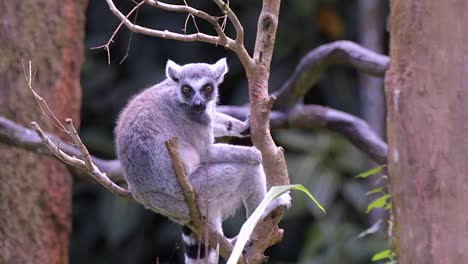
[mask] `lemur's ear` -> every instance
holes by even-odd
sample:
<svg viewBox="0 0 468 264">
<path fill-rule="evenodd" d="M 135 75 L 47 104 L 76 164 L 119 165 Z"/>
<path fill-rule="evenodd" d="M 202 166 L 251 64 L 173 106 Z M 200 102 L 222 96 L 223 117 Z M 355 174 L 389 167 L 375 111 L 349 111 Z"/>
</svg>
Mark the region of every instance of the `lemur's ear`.
<svg viewBox="0 0 468 264">
<path fill-rule="evenodd" d="M 179 81 L 179 74 L 181 70 L 181 66 L 177 64 L 171 60 L 168 60 L 166 66 L 166 77 L 171 79 L 177 82 Z"/>
<path fill-rule="evenodd" d="M 213 73 L 213 75 L 217 83 L 218 84 L 219 84 L 223 81 L 224 77 L 224 75 L 228 72 L 228 68 L 226 60 L 226 58 L 219 59 L 216 63 L 210 66 Z"/>
</svg>

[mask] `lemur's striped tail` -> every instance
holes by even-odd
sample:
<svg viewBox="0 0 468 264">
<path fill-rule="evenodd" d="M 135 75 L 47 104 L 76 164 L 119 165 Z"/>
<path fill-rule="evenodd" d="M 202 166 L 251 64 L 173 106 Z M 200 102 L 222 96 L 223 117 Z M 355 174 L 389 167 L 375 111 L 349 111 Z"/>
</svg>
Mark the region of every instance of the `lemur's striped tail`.
<svg viewBox="0 0 468 264">
<path fill-rule="evenodd" d="M 182 230 L 182 234 L 184 249 L 185 260 L 185 264 L 211 264 L 215 263 L 216 253 L 214 249 L 210 247 L 206 248 L 204 242 L 199 242 L 196 235 L 187 227 L 183 225 Z"/>
</svg>

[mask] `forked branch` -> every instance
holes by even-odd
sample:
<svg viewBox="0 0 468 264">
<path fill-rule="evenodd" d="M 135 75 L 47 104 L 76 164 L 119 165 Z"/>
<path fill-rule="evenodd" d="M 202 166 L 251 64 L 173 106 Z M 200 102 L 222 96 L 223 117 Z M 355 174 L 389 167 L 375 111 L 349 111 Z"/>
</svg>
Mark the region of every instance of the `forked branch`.
<svg viewBox="0 0 468 264">
<path fill-rule="evenodd" d="M 71 119 L 67 119 L 67 125 L 70 130 L 68 132 L 73 139 L 81 155 L 82 159 L 69 155 L 64 152 L 54 143 L 50 139 L 43 131 L 40 127 L 36 122 L 32 122 L 31 125 L 33 129 L 41 139 L 43 144 L 48 148 L 50 152 L 65 163 L 72 166 L 77 167 L 86 171 L 90 175 L 99 183 L 107 189 L 116 195 L 128 200 L 134 201 L 131 192 L 117 185 L 108 178 L 92 161 L 88 151 L 77 135 Z"/>
<path fill-rule="evenodd" d="M 224 32 L 223 28 L 219 23 L 217 17 L 211 15 L 201 10 L 185 5 L 178 5 L 170 4 L 155 0 L 143 0 L 136 5 L 127 15 L 124 15 L 116 6 L 113 0 L 106 0 L 111 11 L 121 22 L 107 43 L 97 48 L 105 48 L 110 59 L 109 46 L 113 41 L 114 37 L 122 25 L 125 25 L 129 30 L 133 32 L 150 36 L 187 42 L 203 42 L 222 46 L 235 52 L 246 69 L 250 69 L 254 68 L 252 59 L 244 46 L 244 30 L 239 20 L 235 14 L 230 8 L 229 5 L 221 0 L 213 0 L 232 22 L 236 31 L 236 39 L 229 38 Z M 215 31 L 217 35 L 212 35 L 199 32 L 188 34 L 183 34 L 174 32 L 167 30 L 159 30 L 141 26 L 129 20 L 130 15 L 143 4 L 145 3 L 159 9 L 173 12 L 186 13 L 203 20 L 209 23 Z"/>
<path fill-rule="evenodd" d="M 226 14 L 233 24 L 234 27 L 236 31 L 237 36 L 236 37 L 236 41 L 239 45 L 243 45 L 244 41 L 244 30 L 242 25 L 236 14 L 235 14 L 229 6 L 230 5 L 222 0 L 213 0 L 220 9 Z"/>
<path fill-rule="evenodd" d="M 109 39 L 106 44 L 99 46 L 91 48 L 92 49 L 98 49 L 103 48 L 105 51 L 106 49 L 108 60 L 108 64 L 110 64 L 110 46 L 113 42 L 116 35 L 124 23 L 126 21 L 122 20 Z M 145 1 L 142 1 L 139 3 L 125 16 L 127 20 L 131 15 L 139 9 L 144 2 Z"/>
<path fill-rule="evenodd" d="M 222 42 L 225 43 L 232 42 L 233 40 L 226 36 L 226 35 L 219 24 L 216 18 L 203 11 L 194 8 L 187 5 L 180 5 L 168 4 L 160 1 L 152 0 L 143 0 L 148 4 L 156 8 L 167 11 L 187 13 L 199 18 L 203 19 L 211 25 Z"/>
<path fill-rule="evenodd" d="M 42 139 L 38 136 L 36 132 L 1 116 L 0 117 L 0 143 L 6 144 L 12 146 L 22 148 L 33 152 L 39 155 L 45 155 L 54 157 L 61 160 L 50 151 L 48 147 L 42 143 Z M 105 160 L 91 156 L 93 163 L 115 183 L 126 183 L 122 173 L 120 163 L 118 160 Z M 55 135 L 46 133 L 46 137 L 56 145 L 59 146 L 62 151 L 69 156 L 80 156 L 80 153 L 76 147 L 62 140 Z M 80 179 L 90 178 L 85 170 L 80 169 L 75 172 Z"/>
<path fill-rule="evenodd" d="M 202 33 L 184 34 L 177 33 L 166 30 L 161 30 L 153 29 L 137 25 L 133 23 L 117 8 L 112 0 L 106 0 L 107 3 L 111 11 L 130 31 L 150 36 L 158 37 L 167 39 L 171 39 L 180 41 L 189 42 L 199 41 L 217 45 L 221 45 L 228 48 L 235 43 L 234 40 L 228 38 L 224 39 L 221 37 Z M 185 6 L 179 6 L 182 8 L 188 8 Z"/>
</svg>

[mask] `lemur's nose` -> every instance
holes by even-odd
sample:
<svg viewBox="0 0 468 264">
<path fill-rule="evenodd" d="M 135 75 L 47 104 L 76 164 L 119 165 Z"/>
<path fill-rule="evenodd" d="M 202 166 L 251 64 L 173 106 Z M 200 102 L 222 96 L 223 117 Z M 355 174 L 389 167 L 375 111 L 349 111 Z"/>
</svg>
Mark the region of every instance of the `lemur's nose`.
<svg viewBox="0 0 468 264">
<path fill-rule="evenodd" d="M 199 111 L 205 110 L 206 106 L 201 100 L 196 100 L 193 104 L 193 108 L 194 110 Z"/>
</svg>

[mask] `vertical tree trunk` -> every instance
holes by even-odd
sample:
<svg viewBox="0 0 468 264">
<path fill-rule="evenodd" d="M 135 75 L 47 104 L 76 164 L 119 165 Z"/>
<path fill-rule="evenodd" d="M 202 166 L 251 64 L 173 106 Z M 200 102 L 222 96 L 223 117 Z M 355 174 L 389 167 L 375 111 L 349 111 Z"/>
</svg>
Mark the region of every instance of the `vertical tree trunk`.
<svg viewBox="0 0 468 264">
<path fill-rule="evenodd" d="M 371 127 L 379 136 L 384 137 L 385 133 L 384 131 L 385 109 L 384 102 L 385 102 L 382 79 L 365 74 L 359 74 L 360 93 L 363 117 L 368 122 Z M 383 21 L 381 9 L 382 2 L 373 0 L 359 0 L 358 3 L 359 17 L 359 43 L 364 46 L 376 52 L 381 53 L 383 52 L 382 38 L 382 23 Z"/>
<path fill-rule="evenodd" d="M 0 114 L 21 124 L 27 125 L 33 120 L 39 121 L 44 129 L 56 133 L 61 131 L 51 125 L 42 115 L 31 93 L 28 89 L 21 64 L 22 59 L 27 67 L 29 59 L 37 70 L 33 84 L 35 89 L 42 95 L 59 118 L 72 117 L 75 121 L 79 120 L 81 96 L 79 77 L 83 49 L 86 0 L 67 0 L 63 1 L 45 0 L 24 0 L 20 1 L 0 1 L 0 77 Z M 68 239 L 71 228 L 71 179 L 65 167 L 51 158 L 44 157 L 8 146 L 0 145 L 0 263 L 68 263 Z"/>
<path fill-rule="evenodd" d="M 391 64 L 386 80 L 388 115 L 389 165 L 396 229 L 397 252 L 399 256 L 399 263 L 468 263 L 468 137 L 468 84 L 466 80 L 468 72 L 468 35 L 465 31 L 468 27 L 468 0 L 441 1 L 437 0 L 392 0 L 391 11 Z"/>
</svg>

